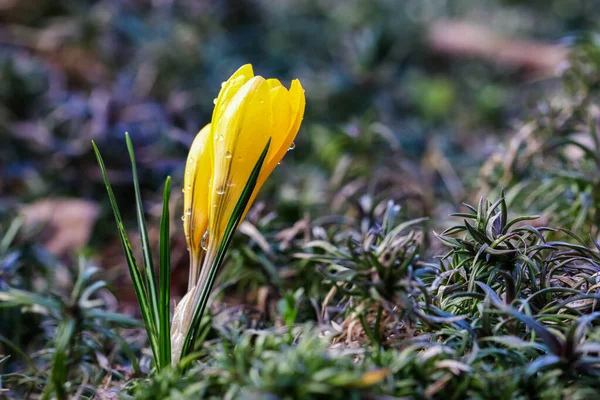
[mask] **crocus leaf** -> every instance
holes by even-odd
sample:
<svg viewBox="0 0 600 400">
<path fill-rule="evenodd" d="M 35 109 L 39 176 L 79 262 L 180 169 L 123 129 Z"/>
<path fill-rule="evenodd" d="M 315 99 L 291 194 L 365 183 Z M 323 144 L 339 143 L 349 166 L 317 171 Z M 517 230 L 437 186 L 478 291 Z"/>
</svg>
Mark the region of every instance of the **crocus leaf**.
<svg viewBox="0 0 600 400">
<path fill-rule="evenodd" d="M 130 136 L 126 133 L 126 142 L 131 162 L 135 196 L 137 220 L 141 240 L 144 266 L 144 273 L 146 280 L 146 287 L 149 299 L 149 304 L 153 317 L 154 321 L 158 321 L 159 317 L 158 304 L 157 285 L 149 240 L 144 215 L 143 203 L 142 202 L 134 151 Z M 156 326 L 158 333 L 160 333 L 160 326 Z"/>
<path fill-rule="evenodd" d="M 101 170 L 115 219 L 119 235 L 126 258 L 128 267 L 140 308 L 145 327 L 148 335 L 155 362 L 157 362 L 159 353 L 156 331 L 156 322 L 151 311 L 147 295 L 145 284 L 123 225 L 123 222 L 107 174 L 104 162 L 98 149 L 94 142 L 92 142 L 93 147 Z"/>
<path fill-rule="evenodd" d="M 170 230 L 169 200 L 171 191 L 171 178 L 167 177 L 164 188 L 162 215 L 160 229 L 160 253 L 159 276 L 160 280 L 159 293 L 159 346 L 162 366 L 167 366 L 171 364 L 171 349 L 170 326 Z"/>
</svg>

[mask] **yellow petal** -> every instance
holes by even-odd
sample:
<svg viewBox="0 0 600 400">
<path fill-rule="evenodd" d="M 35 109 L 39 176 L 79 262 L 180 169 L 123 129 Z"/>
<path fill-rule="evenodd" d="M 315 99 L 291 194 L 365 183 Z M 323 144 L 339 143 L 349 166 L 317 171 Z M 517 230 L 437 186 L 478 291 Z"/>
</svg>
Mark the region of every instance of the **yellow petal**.
<svg viewBox="0 0 600 400">
<path fill-rule="evenodd" d="M 290 114 L 288 118 L 288 128 L 285 134 L 281 133 L 281 141 L 273 155 L 269 159 L 265 172 L 268 171 L 267 178 L 287 153 L 296 137 L 303 119 L 305 108 L 305 101 L 304 90 L 297 79 L 293 80 L 289 92 L 289 100 L 291 108 Z M 264 180 L 258 179 L 262 186 Z"/>
<path fill-rule="evenodd" d="M 184 212 L 183 216 L 185 237 L 190 253 L 190 266 L 189 287 L 194 285 L 198 275 L 199 263 L 203 255 L 202 238 L 208 226 L 209 199 L 208 195 L 212 166 L 209 148 L 213 145 L 210 139 L 211 124 L 208 124 L 196 135 L 187 158 L 184 179 Z"/>
<path fill-rule="evenodd" d="M 290 119 L 294 118 L 292 106 L 288 90 L 281 86 L 270 89 L 271 109 L 271 113 L 272 117 L 270 129 L 272 140 L 269 155 L 265 162 L 268 165 L 274 158 L 278 152 L 286 143 L 290 126 Z M 287 147 L 289 148 L 289 142 Z"/>
<path fill-rule="evenodd" d="M 293 110 L 295 117 L 291 125 L 290 132 L 289 134 L 295 137 L 299 129 L 304 116 L 305 108 L 305 97 L 304 90 L 299 80 L 296 79 L 292 81 L 291 86 L 289 91 Z"/>
<path fill-rule="evenodd" d="M 268 80 L 267 78 L 267 83 L 270 88 L 280 87 L 284 87 L 283 86 L 279 80 L 275 78 L 269 78 Z"/>
<path fill-rule="evenodd" d="M 305 104 L 304 91 L 298 80 L 293 80 L 289 92 L 287 92 L 287 102 L 280 99 L 276 101 L 285 102 L 289 105 L 289 112 L 286 114 L 284 108 L 275 107 L 273 110 L 281 115 L 286 115 L 287 125 L 286 127 L 273 126 L 273 141 L 275 145 L 272 148 L 268 158 L 259 177 L 255 192 L 258 192 L 268 177 L 280 162 L 288 151 L 294 140 L 298 132 L 304 114 Z M 275 117 L 276 122 L 279 117 Z"/>
<path fill-rule="evenodd" d="M 271 118 L 273 122 L 271 127 L 272 141 L 268 156 L 264 163 L 255 188 L 244 213 L 244 217 L 252 205 L 258 193 L 267 179 L 288 151 L 298 132 L 304 114 L 305 104 L 304 90 L 298 80 L 294 80 L 289 91 L 285 90 L 287 97 L 286 101 L 282 97 L 283 92 L 274 93 L 275 89 L 271 89 L 272 97 L 272 102 L 279 102 L 279 105 L 273 105 L 273 113 L 278 113 Z M 281 119 L 286 119 L 287 126 L 281 127 Z M 283 104 L 289 105 L 289 110 L 286 114 L 286 108 Z"/>
<path fill-rule="evenodd" d="M 246 64 L 239 68 L 223 85 L 216 100 L 212 118 L 212 122 L 219 120 L 222 114 L 233 97 L 245 83 L 254 77 L 253 69 L 251 64 Z"/>
<path fill-rule="evenodd" d="M 213 143 L 213 169 L 209 216 L 209 234 L 210 240 L 209 253 L 205 264 L 210 262 L 221 239 L 234 208 L 249 178 L 251 172 L 266 144 L 271 134 L 269 128 L 271 124 L 271 100 L 269 94 L 269 87 L 264 78 L 258 76 L 251 79 L 233 96 L 219 120 L 212 122 L 214 132 Z M 204 279 L 205 271 L 201 272 L 200 282 Z"/>
</svg>

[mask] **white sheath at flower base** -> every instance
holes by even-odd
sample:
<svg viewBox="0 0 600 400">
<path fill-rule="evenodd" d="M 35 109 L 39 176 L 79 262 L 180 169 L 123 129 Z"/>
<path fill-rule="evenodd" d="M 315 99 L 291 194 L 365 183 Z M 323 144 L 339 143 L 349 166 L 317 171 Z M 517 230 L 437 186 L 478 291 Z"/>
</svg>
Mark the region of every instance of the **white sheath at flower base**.
<svg viewBox="0 0 600 400">
<path fill-rule="evenodd" d="M 194 286 L 181 300 L 175 308 L 171 328 L 171 362 L 174 367 L 179 363 L 180 359 L 181 353 L 187 332 L 184 327 L 188 326 L 193 310 L 190 310 L 191 306 L 190 301 L 195 288 Z"/>
</svg>

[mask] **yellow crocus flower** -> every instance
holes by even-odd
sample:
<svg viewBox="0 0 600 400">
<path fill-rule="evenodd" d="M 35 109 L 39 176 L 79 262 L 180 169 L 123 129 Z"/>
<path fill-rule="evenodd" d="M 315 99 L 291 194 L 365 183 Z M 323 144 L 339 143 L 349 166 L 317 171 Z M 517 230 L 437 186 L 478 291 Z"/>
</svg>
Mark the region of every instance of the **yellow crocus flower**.
<svg viewBox="0 0 600 400">
<path fill-rule="evenodd" d="M 289 91 L 276 79 L 265 80 L 262 76 L 254 76 L 251 65 L 245 65 L 238 70 L 225 84 L 217 100 L 211 127 L 213 141 L 212 162 L 213 167 L 212 184 L 213 189 L 210 194 L 209 225 L 209 245 L 206 265 L 214 255 L 229 219 L 253 168 L 270 138 L 271 143 L 250 202 L 246 210 L 250 207 L 256 195 L 265 181 L 289 149 L 298 131 L 304 112 L 304 92 L 298 80 L 293 81 Z"/>
<path fill-rule="evenodd" d="M 230 218 L 254 167 L 270 139 L 270 145 L 251 197 L 246 207 L 247 212 L 261 187 L 291 146 L 300 126 L 304 114 L 305 104 L 304 90 L 298 80 L 293 80 L 288 91 L 277 79 L 265 79 L 260 76 L 254 76 L 252 66 L 248 64 L 238 69 L 223 85 L 216 100 L 211 122 L 199 132 L 190 150 L 184 178 L 184 227 L 191 257 L 189 291 L 175 310 L 172 328 L 172 360 L 175 365 L 180 357 L 182 342 L 189 328 L 191 317 L 198 302 L 201 290 L 214 266 L 213 262 Z"/>
</svg>

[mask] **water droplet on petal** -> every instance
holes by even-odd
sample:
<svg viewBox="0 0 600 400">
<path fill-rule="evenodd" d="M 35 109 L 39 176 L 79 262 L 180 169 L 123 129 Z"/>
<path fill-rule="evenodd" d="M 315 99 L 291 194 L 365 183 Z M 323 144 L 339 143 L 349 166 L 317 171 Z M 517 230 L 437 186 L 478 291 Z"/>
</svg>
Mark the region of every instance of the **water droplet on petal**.
<svg viewBox="0 0 600 400">
<path fill-rule="evenodd" d="M 210 237 L 208 228 L 203 235 L 201 239 L 201 246 L 204 251 L 208 250 L 209 237 L 209 235 Z"/>
<path fill-rule="evenodd" d="M 289 147 L 288 150 L 289 151 L 295 149 L 296 146 L 294 142 L 292 142 Z"/>
<path fill-rule="evenodd" d="M 188 215 L 188 216 L 192 214 L 191 209 L 192 208 L 188 208 L 187 212 L 186 210 L 186 215 Z"/>
<path fill-rule="evenodd" d="M 232 156 L 231 152 L 227 151 L 225 154 L 225 158 L 228 159 L 232 158 Z"/>
<path fill-rule="evenodd" d="M 219 135 L 218 140 L 220 141 L 224 141 L 224 136 L 223 135 Z"/>
<path fill-rule="evenodd" d="M 213 104 L 216 105 L 217 103 L 217 98 L 213 99 Z"/>
<path fill-rule="evenodd" d="M 226 83 L 227 82 L 222 82 L 221 85 L 221 87 L 225 87 Z"/>
<path fill-rule="evenodd" d="M 187 188 L 187 190 L 191 190 L 191 185 L 188 185 Z"/>
<path fill-rule="evenodd" d="M 181 220 L 184 221 L 185 221 L 186 217 L 185 219 L 185 215 L 182 215 Z"/>
<path fill-rule="evenodd" d="M 225 185 L 221 185 L 217 187 L 216 192 L 219 195 L 223 195 L 225 192 Z"/>
<path fill-rule="evenodd" d="M 280 160 L 277 164 L 277 165 L 281 165 L 281 161 Z"/>
<path fill-rule="evenodd" d="M 185 193 L 185 188 L 182 188 L 182 193 Z"/>
</svg>

